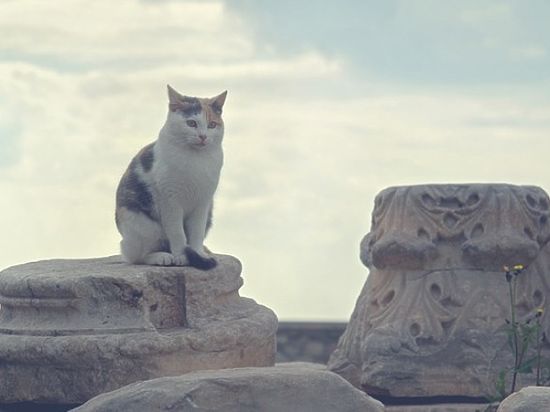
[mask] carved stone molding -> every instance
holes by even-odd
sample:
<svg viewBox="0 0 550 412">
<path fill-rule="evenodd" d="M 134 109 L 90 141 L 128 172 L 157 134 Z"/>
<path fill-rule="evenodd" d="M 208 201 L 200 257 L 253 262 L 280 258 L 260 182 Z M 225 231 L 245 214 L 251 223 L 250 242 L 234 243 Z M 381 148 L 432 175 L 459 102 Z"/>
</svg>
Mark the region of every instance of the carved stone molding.
<svg viewBox="0 0 550 412">
<path fill-rule="evenodd" d="M 369 393 L 399 397 L 461 396 L 482 397 L 495 394 L 495 378 L 500 370 L 513 365 L 505 331 L 505 318 L 510 317 L 508 286 L 502 271 L 503 265 L 523 264 L 526 268 L 519 281 L 517 310 L 520 316 L 528 316 L 538 307 L 545 306 L 550 292 L 550 232 L 548 220 L 550 200 L 545 192 L 538 187 L 497 184 L 472 184 L 468 185 L 425 185 L 387 188 L 376 197 L 371 229 L 361 243 L 361 259 L 370 271 L 347 328 L 329 362 L 329 367 Z M 550 319 L 546 312 L 542 318 L 544 331 L 550 336 Z"/>
</svg>

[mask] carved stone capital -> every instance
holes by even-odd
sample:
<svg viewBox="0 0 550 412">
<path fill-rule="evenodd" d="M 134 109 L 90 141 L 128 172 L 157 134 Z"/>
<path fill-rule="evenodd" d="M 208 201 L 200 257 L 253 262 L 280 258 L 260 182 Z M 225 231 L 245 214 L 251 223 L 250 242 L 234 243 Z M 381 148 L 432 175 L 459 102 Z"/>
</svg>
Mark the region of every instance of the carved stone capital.
<svg viewBox="0 0 550 412">
<path fill-rule="evenodd" d="M 348 326 L 329 362 L 329 367 L 370 393 L 400 397 L 455 396 L 484 397 L 495 393 L 495 380 L 499 371 L 514 364 L 507 345 L 505 319 L 510 317 L 508 286 L 502 270 L 503 265 L 523 264 L 526 268 L 519 279 L 517 309 L 520 318 L 527 316 L 540 306 L 545 306 L 550 292 L 549 197 L 538 187 L 498 184 L 396 186 L 384 190 L 376 197 L 371 229 L 361 243 L 361 259 L 371 271 L 360 295 Z M 543 329 L 550 337 L 550 318 L 545 314 L 542 319 Z"/>
</svg>

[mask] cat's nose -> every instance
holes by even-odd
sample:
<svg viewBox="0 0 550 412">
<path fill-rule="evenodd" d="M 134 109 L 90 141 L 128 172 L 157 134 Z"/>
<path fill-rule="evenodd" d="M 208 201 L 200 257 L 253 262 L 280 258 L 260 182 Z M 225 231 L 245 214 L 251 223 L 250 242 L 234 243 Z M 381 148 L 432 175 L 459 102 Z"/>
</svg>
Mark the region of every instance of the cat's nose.
<svg viewBox="0 0 550 412">
<path fill-rule="evenodd" d="M 200 140 L 201 138 L 201 142 L 204 142 L 207 138 L 207 136 L 202 134 L 200 135 L 199 136 Z"/>
</svg>

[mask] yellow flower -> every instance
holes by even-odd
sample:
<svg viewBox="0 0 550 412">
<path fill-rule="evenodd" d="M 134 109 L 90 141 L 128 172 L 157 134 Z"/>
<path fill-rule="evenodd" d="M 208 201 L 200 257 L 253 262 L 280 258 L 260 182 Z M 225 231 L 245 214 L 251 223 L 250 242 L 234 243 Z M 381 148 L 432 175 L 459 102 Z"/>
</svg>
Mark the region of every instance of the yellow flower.
<svg viewBox="0 0 550 412">
<path fill-rule="evenodd" d="M 542 316 L 543 312 L 544 314 L 544 308 L 542 307 L 540 307 L 536 309 L 536 316 L 538 317 Z"/>
<path fill-rule="evenodd" d="M 524 268 L 525 267 L 521 264 L 517 264 L 519 265 L 516 265 L 512 268 L 515 270 L 523 270 Z"/>
</svg>

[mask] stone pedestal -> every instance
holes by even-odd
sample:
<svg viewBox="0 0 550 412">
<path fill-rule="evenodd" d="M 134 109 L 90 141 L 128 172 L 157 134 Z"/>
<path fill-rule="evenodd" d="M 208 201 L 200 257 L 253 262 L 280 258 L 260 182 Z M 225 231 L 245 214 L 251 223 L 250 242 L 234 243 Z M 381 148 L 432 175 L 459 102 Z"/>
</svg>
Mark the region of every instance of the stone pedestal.
<svg viewBox="0 0 550 412">
<path fill-rule="evenodd" d="M 512 352 L 508 349 L 505 319 L 510 317 L 510 303 L 507 284 L 502 269 L 503 265 L 523 264 L 526 268 L 519 279 L 517 312 L 521 320 L 539 307 L 546 306 L 550 292 L 549 199 L 545 191 L 535 187 L 489 184 L 466 185 L 431 185 L 388 188 L 376 197 L 371 230 L 361 242 L 361 260 L 371 270 L 347 328 L 329 362 L 329 368 L 370 393 L 384 397 L 407 398 L 413 403 L 415 398 L 456 399 L 469 399 L 472 403 L 481 402 L 483 397 L 496 394 L 495 379 L 500 371 L 513 366 Z M 550 336 L 549 307 L 541 319 L 544 331 Z M 549 357 L 549 346 L 544 346 L 542 356 Z M 529 377 L 522 375 L 522 385 L 530 383 Z"/>
<path fill-rule="evenodd" d="M 81 403 L 101 393 L 113 390 L 136 381 L 181 374 L 197 370 L 252 366 L 270 366 L 274 363 L 277 320 L 273 312 L 249 299 L 239 297 L 238 290 L 242 284 L 240 261 L 230 256 L 218 256 L 218 268 L 206 272 L 191 268 L 140 266 L 127 265 L 118 257 L 82 260 L 50 260 L 12 267 L 0 273 L 0 404 L 27 401 L 46 403 Z"/>
</svg>

